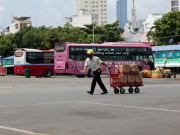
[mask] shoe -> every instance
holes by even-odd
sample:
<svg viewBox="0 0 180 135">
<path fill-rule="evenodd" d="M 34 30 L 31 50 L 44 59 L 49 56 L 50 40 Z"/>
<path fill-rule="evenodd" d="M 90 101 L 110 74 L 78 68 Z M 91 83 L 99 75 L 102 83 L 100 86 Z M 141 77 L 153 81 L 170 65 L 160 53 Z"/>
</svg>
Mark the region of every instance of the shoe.
<svg viewBox="0 0 180 135">
<path fill-rule="evenodd" d="M 109 92 L 105 91 L 107 92 L 100 93 L 103 94 L 107 94 Z"/>
<path fill-rule="evenodd" d="M 88 92 L 91 96 L 92 95 L 94 94 L 90 91 L 87 91 L 87 94 Z"/>
</svg>

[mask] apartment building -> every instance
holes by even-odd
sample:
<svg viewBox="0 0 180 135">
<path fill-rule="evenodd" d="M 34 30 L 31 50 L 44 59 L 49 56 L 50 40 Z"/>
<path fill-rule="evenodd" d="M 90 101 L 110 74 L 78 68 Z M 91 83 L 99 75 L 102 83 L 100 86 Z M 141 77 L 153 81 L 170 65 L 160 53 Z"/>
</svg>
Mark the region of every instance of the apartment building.
<svg viewBox="0 0 180 135">
<path fill-rule="evenodd" d="M 10 34 L 14 34 L 21 30 L 21 29 L 25 28 L 29 26 L 32 26 L 32 21 L 29 19 L 32 17 L 18 17 L 14 16 L 12 21 L 9 26 L 5 29 L 4 30 L 4 34 L 6 35 Z"/>
<path fill-rule="evenodd" d="M 176 11 L 180 11 L 180 0 L 170 0 L 166 1 L 169 3 L 167 3 L 168 7 L 168 12 Z"/>
<path fill-rule="evenodd" d="M 116 11 L 117 19 L 119 22 L 119 27 L 123 29 L 124 29 L 125 24 L 128 22 L 127 15 L 127 0 L 117 0 L 116 5 Z"/>
<path fill-rule="evenodd" d="M 98 16 L 97 19 L 97 25 L 102 25 L 107 24 L 107 0 L 79 0 L 75 1 L 77 2 L 77 15 L 79 11 L 79 10 L 83 10 L 81 9 L 89 11 L 92 16 L 93 16 L 93 21 L 95 17 L 96 19 L 96 16 Z M 94 20 L 93 22 L 95 22 Z"/>
<path fill-rule="evenodd" d="M 79 10 L 78 14 L 77 15 L 73 15 L 70 17 L 65 17 L 65 19 L 66 23 L 70 23 L 73 27 L 86 27 L 83 25 L 95 23 L 97 22 L 97 15 L 94 15 L 92 19 L 92 17 L 91 13 L 87 11 L 83 10 Z"/>
</svg>

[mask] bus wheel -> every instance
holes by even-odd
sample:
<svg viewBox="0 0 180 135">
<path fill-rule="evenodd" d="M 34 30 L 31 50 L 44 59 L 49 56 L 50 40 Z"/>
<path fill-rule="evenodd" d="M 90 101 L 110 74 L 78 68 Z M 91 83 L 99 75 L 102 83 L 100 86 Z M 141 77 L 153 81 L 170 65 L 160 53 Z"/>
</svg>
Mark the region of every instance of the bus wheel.
<svg viewBox="0 0 180 135">
<path fill-rule="evenodd" d="M 52 71 L 50 69 L 46 69 L 44 73 L 44 77 L 51 77 L 52 75 Z"/>
<path fill-rule="evenodd" d="M 88 75 L 86 76 L 90 77 L 93 77 L 94 75 L 92 70 L 90 68 L 88 71 Z"/>
</svg>

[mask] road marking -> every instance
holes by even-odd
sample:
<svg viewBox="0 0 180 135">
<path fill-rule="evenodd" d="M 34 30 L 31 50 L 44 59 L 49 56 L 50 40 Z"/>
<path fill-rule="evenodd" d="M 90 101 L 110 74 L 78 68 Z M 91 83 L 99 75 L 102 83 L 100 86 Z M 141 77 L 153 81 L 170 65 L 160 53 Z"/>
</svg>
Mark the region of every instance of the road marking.
<svg viewBox="0 0 180 135">
<path fill-rule="evenodd" d="M 12 89 L 12 87 L 10 87 L 0 86 L 0 88 Z"/>
<path fill-rule="evenodd" d="M 12 105 L 12 106 L 0 106 L 0 108 L 10 108 L 11 107 L 41 106 L 41 105 L 53 105 L 53 104 L 78 103 L 78 102 L 81 102 L 81 101 L 51 102 L 51 103 L 40 103 L 40 104 Z M 93 102 L 93 101 L 106 101 L 106 100 L 112 100 L 112 99 L 87 100 L 87 102 Z M 82 101 L 83 102 L 83 101 Z"/>
<path fill-rule="evenodd" d="M 138 109 L 151 110 L 158 111 L 173 112 L 180 113 L 180 110 L 174 110 L 166 109 L 154 108 L 144 107 L 132 106 L 120 105 L 110 104 L 96 103 L 91 102 L 79 101 L 79 103 L 91 104 L 105 106 L 118 107 L 129 108 Z"/>
<path fill-rule="evenodd" d="M 24 133 L 30 135 L 44 135 L 46 134 L 42 134 L 31 132 L 32 131 L 23 130 L 15 128 L 8 127 L 2 126 L 0 126 L 0 129 L 3 129 L 17 132 Z"/>
<path fill-rule="evenodd" d="M 138 98 L 142 99 L 145 98 L 143 99 L 150 98 L 169 98 L 180 97 L 180 95 L 176 95 L 172 96 L 158 96 L 146 97 L 135 97 Z"/>
</svg>

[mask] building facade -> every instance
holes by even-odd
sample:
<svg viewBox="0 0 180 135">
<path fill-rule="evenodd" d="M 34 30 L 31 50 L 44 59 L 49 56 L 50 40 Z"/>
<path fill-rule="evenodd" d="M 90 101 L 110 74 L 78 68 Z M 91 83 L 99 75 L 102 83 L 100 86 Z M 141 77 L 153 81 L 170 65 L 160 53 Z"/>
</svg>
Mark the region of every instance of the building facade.
<svg viewBox="0 0 180 135">
<path fill-rule="evenodd" d="M 154 22 L 157 20 L 161 19 L 163 16 L 164 15 L 159 13 L 155 13 L 153 14 L 149 14 L 147 18 L 143 23 L 144 28 L 144 32 L 149 32 L 152 26 L 153 27 L 154 26 Z"/>
<path fill-rule="evenodd" d="M 76 0 L 77 4 L 77 13 L 78 15 L 79 10 L 85 10 L 90 12 L 90 13 L 93 17 L 93 23 L 94 21 L 94 16 L 97 16 L 97 25 L 101 26 L 102 25 L 107 24 L 107 0 Z"/>
<path fill-rule="evenodd" d="M 32 26 L 32 21 L 30 21 L 30 18 L 32 17 L 23 17 L 17 18 L 19 17 L 13 17 L 13 19 L 9 26 L 9 28 L 8 26 L 5 30 L 4 28 L 4 33 L 5 35 L 10 34 L 14 34 L 21 30 L 21 29 L 25 28 L 29 26 Z"/>
<path fill-rule="evenodd" d="M 117 0 L 116 5 L 116 11 L 117 19 L 119 22 L 119 27 L 123 29 L 124 29 L 125 24 L 128 22 L 127 15 L 127 0 Z"/>
<path fill-rule="evenodd" d="M 73 27 L 86 27 L 83 25 L 87 24 L 90 24 L 95 23 L 96 25 L 97 21 L 97 15 L 92 16 L 90 13 L 90 12 L 83 10 L 79 10 L 78 14 L 76 15 L 74 15 L 70 17 L 65 17 L 65 19 L 66 23 L 70 23 Z"/>
<path fill-rule="evenodd" d="M 167 3 L 168 7 L 168 12 L 176 11 L 180 11 L 180 0 L 170 0 L 166 1 L 169 3 Z"/>
</svg>

